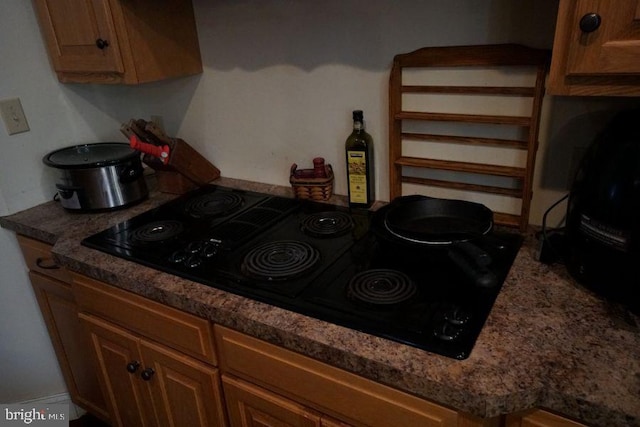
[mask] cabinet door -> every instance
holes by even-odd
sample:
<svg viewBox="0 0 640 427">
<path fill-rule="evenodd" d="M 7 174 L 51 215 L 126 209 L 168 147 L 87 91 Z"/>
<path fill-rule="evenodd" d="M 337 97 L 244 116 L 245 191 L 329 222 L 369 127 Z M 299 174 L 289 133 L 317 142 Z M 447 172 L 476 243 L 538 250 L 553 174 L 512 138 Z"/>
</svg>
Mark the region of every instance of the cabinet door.
<svg viewBox="0 0 640 427">
<path fill-rule="evenodd" d="M 39 305 L 42 313 L 72 400 L 84 408 L 105 419 L 108 418 L 105 401 L 100 388 L 91 350 L 78 318 L 78 311 L 70 285 L 30 271 L 29 275 Z"/>
<path fill-rule="evenodd" d="M 155 417 L 148 383 L 141 380 L 140 373 L 144 370 L 138 345 L 138 339 L 124 330 L 114 326 L 100 319 L 80 312 L 79 317 L 88 330 L 98 362 L 102 388 L 110 406 L 111 420 L 117 426 L 127 427 L 132 426 L 158 426 L 159 422 Z"/>
<path fill-rule="evenodd" d="M 571 24 L 575 32 L 574 42 L 570 44 L 567 73 L 571 75 L 640 73 L 640 26 L 640 0 L 576 0 Z M 591 32 L 586 32 L 580 29 L 580 22 L 583 17 L 593 13 L 597 14 L 601 19 L 599 27 Z"/>
<path fill-rule="evenodd" d="M 226 427 L 226 415 L 223 403 L 218 370 L 165 347 L 142 340 L 140 344 L 145 370 L 152 369 L 153 374 L 150 378 L 146 376 L 153 398 L 153 402 L 160 425 L 172 426 L 207 427 Z"/>
<path fill-rule="evenodd" d="M 321 420 L 319 414 L 297 403 L 272 393 L 254 385 L 225 375 L 222 380 L 229 415 L 230 425 L 234 427 L 321 427 Z"/>
<path fill-rule="evenodd" d="M 54 67 L 57 72 L 113 72 L 120 73 L 124 72 L 124 67 L 115 30 L 112 11 L 108 0 L 36 0 L 35 4 Z"/>
</svg>

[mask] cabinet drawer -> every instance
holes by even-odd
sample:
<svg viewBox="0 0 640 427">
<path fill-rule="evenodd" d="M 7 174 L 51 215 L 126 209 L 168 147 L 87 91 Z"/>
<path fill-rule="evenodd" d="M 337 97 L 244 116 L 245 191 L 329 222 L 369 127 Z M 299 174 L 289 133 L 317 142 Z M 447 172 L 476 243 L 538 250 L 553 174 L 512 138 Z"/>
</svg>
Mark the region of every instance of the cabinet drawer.
<svg viewBox="0 0 640 427">
<path fill-rule="evenodd" d="M 221 370 L 246 379 L 306 405 L 342 419 L 353 421 L 355 425 L 379 426 L 400 425 L 404 426 L 431 427 L 458 426 L 459 417 L 457 412 L 325 364 L 315 360 L 223 327 L 216 325 L 215 330 Z"/>
<path fill-rule="evenodd" d="M 78 274 L 72 273 L 73 279 L 72 285 L 80 311 L 85 311 L 109 320 L 154 341 L 161 343 L 200 360 L 216 365 L 212 328 L 210 323 L 206 320 L 150 300 L 132 293 L 106 284 Z"/>
<path fill-rule="evenodd" d="M 17 235 L 18 242 L 29 270 L 38 272 L 44 275 L 63 281 L 67 283 L 71 283 L 71 277 L 68 270 L 56 263 L 52 256 L 51 251 L 52 246 L 46 243 L 30 238 L 21 235 Z"/>
</svg>

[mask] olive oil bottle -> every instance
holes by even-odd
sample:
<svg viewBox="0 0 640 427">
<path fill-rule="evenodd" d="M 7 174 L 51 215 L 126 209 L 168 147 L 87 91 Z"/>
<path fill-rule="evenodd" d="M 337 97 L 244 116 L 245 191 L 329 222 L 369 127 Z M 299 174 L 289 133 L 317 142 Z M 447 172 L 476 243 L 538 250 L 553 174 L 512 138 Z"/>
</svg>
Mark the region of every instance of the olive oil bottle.
<svg viewBox="0 0 640 427">
<path fill-rule="evenodd" d="M 373 148 L 373 139 L 365 130 L 362 110 L 355 110 L 353 113 L 353 130 L 347 139 L 345 144 L 347 171 L 348 194 L 349 206 L 359 208 L 369 208 L 375 199 L 374 165 Z"/>
</svg>

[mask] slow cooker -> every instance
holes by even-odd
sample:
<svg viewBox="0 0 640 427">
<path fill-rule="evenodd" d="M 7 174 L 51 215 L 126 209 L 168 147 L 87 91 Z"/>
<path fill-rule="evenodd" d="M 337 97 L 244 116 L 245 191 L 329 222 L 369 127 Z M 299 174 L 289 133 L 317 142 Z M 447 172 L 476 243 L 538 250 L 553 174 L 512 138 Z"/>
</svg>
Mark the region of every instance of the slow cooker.
<svg viewBox="0 0 640 427">
<path fill-rule="evenodd" d="M 58 174 L 55 185 L 61 205 L 68 210 L 81 211 L 104 210 L 114 209 L 132 205 L 145 199 L 148 195 L 148 189 L 143 174 L 143 170 L 140 153 L 134 150 L 127 143 L 106 142 L 71 146 L 56 150 L 46 155 L 43 159 L 44 164 L 56 169 Z"/>
</svg>

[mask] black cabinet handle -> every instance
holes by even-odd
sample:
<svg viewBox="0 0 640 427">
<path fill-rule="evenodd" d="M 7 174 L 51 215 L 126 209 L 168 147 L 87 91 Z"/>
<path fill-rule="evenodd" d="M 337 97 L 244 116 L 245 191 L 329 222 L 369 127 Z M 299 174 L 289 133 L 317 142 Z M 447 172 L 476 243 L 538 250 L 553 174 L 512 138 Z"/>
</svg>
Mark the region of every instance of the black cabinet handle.
<svg viewBox="0 0 640 427">
<path fill-rule="evenodd" d="M 601 24 L 601 18 L 599 14 L 595 13 L 588 13 L 583 16 L 580 21 L 579 26 L 581 31 L 585 33 L 589 33 L 593 32 L 597 30 Z"/>
<path fill-rule="evenodd" d="M 100 38 L 96 40 L 96 46 L 100 49 L 102 50 L 109 46 L 109 42 L 107 40 L 101 39 Z"/>
<path fill-rule="evenodd" d="M 140 362 L 134 360 L 134 361 L 129 362 L 126 366 L 126 370 L 130 373 L 135 373 L 138 369 L 140 365 Z"/>
<path fill-rule="evenodd" d="M 151 368 L 146 368 L 146 369 L 142 371 L 141 376 L 143 380 L 147 381 L 151 380 L 151 379 L 155 373 L 155 371 Z"/>
<path fill-rule="evenodd" d="M 46 258 L 38 257 L 36 260 L 36 264 L 38 268 L 51 270 L 60 269 L 60 265 L 56 264 L 54 260 L 50 258 Z M 45 265 L 45 261 L 49 261 L 51 263 L 46 264 Z"/>
</svg>

